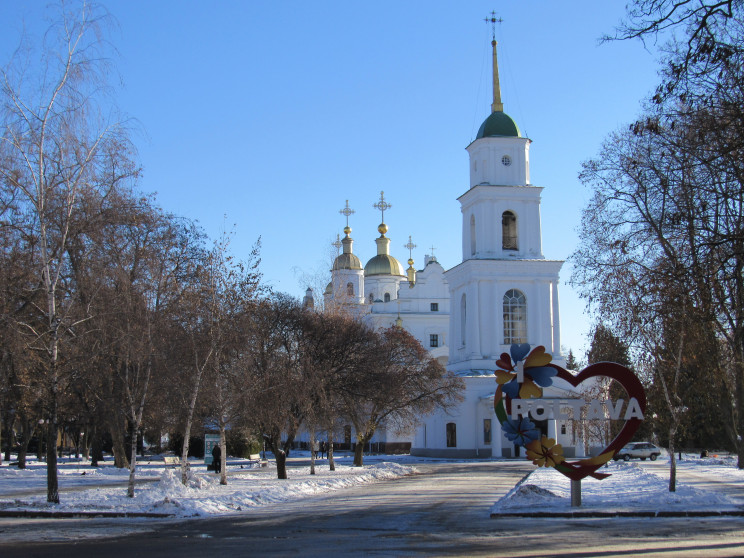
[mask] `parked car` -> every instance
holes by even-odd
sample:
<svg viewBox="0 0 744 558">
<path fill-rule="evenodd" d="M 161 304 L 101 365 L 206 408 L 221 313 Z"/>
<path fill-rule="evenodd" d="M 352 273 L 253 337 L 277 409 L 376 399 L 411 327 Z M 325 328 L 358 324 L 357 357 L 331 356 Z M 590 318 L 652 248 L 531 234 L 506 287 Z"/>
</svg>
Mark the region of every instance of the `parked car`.
<svg viewBox="0 0 744 558">
<path fill-rule="evenodd" d="M 616 460 L 622 459 L 627 461 L 633 458 L 639 458 L 642 460 L 649 458 L 653 461 L 657 459 L 661 453 L 661 449 L 653 444 L 648 442 L 635 442 L 626 445 L 614 455 L 613 459 Z"/>
</svg>

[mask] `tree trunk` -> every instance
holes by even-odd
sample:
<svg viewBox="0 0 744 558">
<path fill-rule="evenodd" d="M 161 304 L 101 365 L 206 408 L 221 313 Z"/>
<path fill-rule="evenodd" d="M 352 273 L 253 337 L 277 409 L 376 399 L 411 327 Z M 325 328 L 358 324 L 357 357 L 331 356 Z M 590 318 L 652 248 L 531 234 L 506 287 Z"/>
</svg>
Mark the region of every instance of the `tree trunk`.
<svg viewBox="0 0 744 558">
<path fill-rule="evenodd" d="M 33 428 L 30 420 L 23 416 L 21 417 L 22 435 L 18 455 L 18 469 L 25 469 L 26 467 L 27 453 L 29 444 L 35 429 Z M 40 439 L 38 444 L 41 444 Z"/>
<path fill-rule="evenodd" d="M 310 427 L 310 455 L 311 453 L 310 460 L 310 475 L 316 475 L 315 465 L 316 451 L 315 453 L 316 439 L 314 428 Z"/>
<path fill-rule="evenodd" d="M 226 462 L 227 453 L 226 450 L 226 444 L 225 425 L 221 423 L 220 426 L 220 442 L 219 442 L 221 451 L 220 454 L 220 485 L 227 485 Z"/>
<path fill-rule="evenodd" d="M 14 425 L 16 418 L 14 413 L 11 413 L 11 417 L 6 423 L 6 427 L 8 434 L 8 443 L 7 448 L 5 454 L 5 460 L 10 463 L 11 459 L 11 450 L 13 445 L 14 439 Z M 0 465 L 2 462 L 2 458 L 0 455 Z M 1 432 L 0 434 L 0 441 L 1 439 Z"/>
<path fill-rule="evenodd" d="M 670 454 L 670 464 L 669 487 L 669 492 L 676 492 L 676 457 L 674 451 L 674 440 L 673 438 L 675 429 L 670 429 L 670 437 L 668 450 Z"/>
<path fill-rule="evenodd" d="M 276 464 L 277 468 L 277 478 L 283 480 L 289 479 L 288 478 L 286 466 L 286 454 L 284 450 L 278 449 L 272 449 L 275 455 Z"/>
<path fill-rule="evenodd" d="M 353 465 L 356 467 L 363 467 L 363 455 L 364 447 L 366 440 L 362 437 L 358 437 L 357 442 L 354 449 L 354 456 Z"/>
<path fill-rule="evenodd" d="M 137 433 L 136 429 L 133 429 L 131 440 L 131 457 L 129 467 L 129 477 L 127 491 L 127 495 L 130 499 L 134 497 L 135 473 L 137 454 Z"/>
<path fill-rule="evenodd" d="M 334 450 L 334 445 L 333 432 L 328 430 L 328 451 L 329 471 L 335 471 Z"/>
<path fill-rule="evenodd" d="M 98 426 L 94 424 L 91 435 L 91 467 L 99 467 L 99 461 L 103 461 L 103 456 L 101 438 L 98 428 Z"/>
<path fill-rule="evenodd" d="M 47 442 L 46 454 L 47 460 L 47 502 L 58 504 L 59 500 L 58 474 L 57 467 L 57 435 L 58 431 L 56 414 L 56 406 L 53 401 L 52 411 L 47 426 L 47 434 L 46 432 Z"/>
<path fill-rule="evenodd" d="M 114 466 L 118 468 L 129 468 L 129 462 L 126 455 L 127 454 L 123 432 L 124 428 L 120 420 L 113 420 L 111 423 L 112 450 L 114 455 Z"/>
<path fill-rule="evenodd" d="M 196 372 L 187 414 L 181 458 L 181 479 L 183 484 L 186 485 L 189 471 L 188 462 L 188 453 L 190 441 L 190 434 L 198 395 L 203 372 L 210 357 L 208 355 L 203 365 L 200 369 L 196 364 Z"/>
<path fill-rule="evenodd" d="M 90 460 L 90 450 L 91 438 L 90 434 L 91 432 L 90 425 L 85 426 L 84 434 L 82 444 L 82 456 L 84 461 Z"/>
</svg>

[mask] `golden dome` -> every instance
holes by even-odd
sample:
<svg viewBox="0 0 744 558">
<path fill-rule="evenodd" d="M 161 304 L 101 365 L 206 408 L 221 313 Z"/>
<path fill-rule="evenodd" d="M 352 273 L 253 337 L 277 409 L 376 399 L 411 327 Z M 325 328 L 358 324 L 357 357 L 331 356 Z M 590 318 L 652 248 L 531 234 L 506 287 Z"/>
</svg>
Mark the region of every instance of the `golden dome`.
<svg viewBox="0 0 744 558">
<path fill-rule="evenodd" d="M 345 269 L 350 270 L 361 270 L 362 268 L 360 259 L 356 255 L 352 253 L 341 253 L 335 260 L 332 269 L 332 271 Z"/>
<path fill-rule="evenodd" d="M 364 276 L 383 275 L 392 275 L 406 277 L 402 266 L 396 258 L 387 254 L 378 254 L 369 260 L 364 269 Z"/>
</svg>

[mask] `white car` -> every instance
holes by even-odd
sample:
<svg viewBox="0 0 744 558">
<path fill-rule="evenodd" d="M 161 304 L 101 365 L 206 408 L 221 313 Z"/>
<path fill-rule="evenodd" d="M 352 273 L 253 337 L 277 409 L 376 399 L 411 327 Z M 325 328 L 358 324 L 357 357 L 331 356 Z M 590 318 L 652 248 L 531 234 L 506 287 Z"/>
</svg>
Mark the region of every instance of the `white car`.
<svg viewBox="0 0 744 558">
<path fill-rule="evenodd" d="M 627 461 L 633 458 L 640 458 L 642 461 L 648 458 L 654 461 L 661 455 L 661 449 L 653 444 L 648 442 L 635 442 L 626 445 L 614 455 L 613 459 L 616 460 L 622 459 Z"/>
</svg>

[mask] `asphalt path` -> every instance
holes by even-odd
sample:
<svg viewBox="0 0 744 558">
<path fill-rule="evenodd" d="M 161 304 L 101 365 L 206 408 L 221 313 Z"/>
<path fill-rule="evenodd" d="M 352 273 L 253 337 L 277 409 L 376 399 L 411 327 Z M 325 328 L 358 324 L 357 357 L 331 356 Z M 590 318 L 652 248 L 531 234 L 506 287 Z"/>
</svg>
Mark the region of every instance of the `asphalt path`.
<svg viewBox="0 0 744 558">
<path fill-rule="evenodd" d="M 492 504 L 533 468 L 528 462 L 465 462 L 416 464 L 421 474 L 390 481 L 354 487 L 317 497 L 264 507 L 236 516 L 183 521 L 165 520 L 79 520 L 20 522 L 15 528 L 30 530 L 25 542 L 0 542 L 0 557 L 56 556 L 67 552 L 82 557 L 217 556 L 508 556 L 531 557 L 556 556 L 586 557 L 671 556 L 744 556 L 744 521 L 740 518 L 684 519 L 543 519 L 527 518 L 491 519 L 488 512 Z M 84 533 L 85 538 L 63 542 L 35 542 L 32 532 L 43 533 L 52 528 Z M 134 531 L 129 535 L 103 539 L 86 537 L 115 535 L 117 529 Z M 7 523 L 1 522 L 0 535 L 11 532 Z"/>
</svg>

